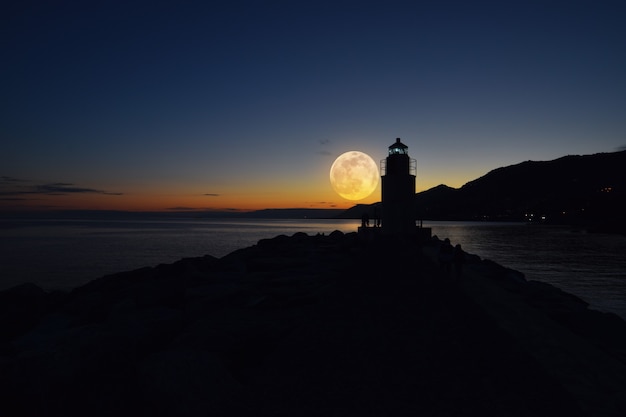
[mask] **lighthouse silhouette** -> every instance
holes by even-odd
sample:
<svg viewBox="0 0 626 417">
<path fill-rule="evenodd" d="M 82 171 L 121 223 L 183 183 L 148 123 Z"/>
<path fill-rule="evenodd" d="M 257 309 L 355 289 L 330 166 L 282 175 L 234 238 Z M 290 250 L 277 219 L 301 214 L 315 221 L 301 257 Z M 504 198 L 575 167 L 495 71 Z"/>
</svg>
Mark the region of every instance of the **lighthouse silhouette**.
<svg viewBox="0 0 626 417">
<path fill-rule="evenodd" d="M 408 152 L 408 147 L 398 139 L 388 148 L 388 156 L 381 161 L 382 222 L 382 231 L 384 235 L 397 236 L 412 236 L 417 234 L 415 198 L 416 172 L 416 160 L 409 157 Z"/>
</svg>

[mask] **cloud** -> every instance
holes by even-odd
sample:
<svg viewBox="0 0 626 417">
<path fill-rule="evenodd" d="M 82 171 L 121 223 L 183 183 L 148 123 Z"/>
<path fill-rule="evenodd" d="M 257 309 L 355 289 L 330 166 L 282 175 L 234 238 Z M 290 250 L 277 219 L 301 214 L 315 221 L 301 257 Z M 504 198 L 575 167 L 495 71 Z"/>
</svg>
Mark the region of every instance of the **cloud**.
<svg viewBox="0 0 626 417">
<path fill-rule="evenodd" d="M 25 182 L 25 180 L 23 180 L 7 176 L 0 176 L 0 184 L 7 183 Z"/>
<path fill-rule="evenodd" d="M 622 145 L 622 146 L 617 147 L 617 151 L 625 151 L 626 149 L 626 145 Z"/>
<path fill-rule="evenodd" d="M 74 184 L 68 183 L 53 183 L 49 184 L 36 185 L 37 193 L 50 194 L 59 194 L 90 193 L 94 193 L 101 194 L 105 193 L 105 191 L 89 188 L 75 187 Z"/>
<path fill-rule="evenodd" d="M 172 211 L 194 211 L 201 210 L 197 208 L 180 206 L 178 207 L 174 207 L 168 208 L 165 210 Z"/>
<path fill-rule="evenodd" d="M 72 183 L 65 183 L 59 182 L 38 184 L 28 180 L 19 179 L 3 175 L 0 179 L 0 196 L 4 196 L 9 197 L 14 196 L 37 195 L 52 195 L 54 196 L 72 194 L 92 194 L 115 195 L 123 195 L 123 193 L 113 192 L 91 188 L 79 187 Z"/>
<path fill-rule="evenodd" d="M 221 194 L 213 193 L 206 193 L 202 195 L 206 196 L 215 197 L 221 196 L 219 195 Z"/>
<path fill-rule="evenodd" d="M 330 151 L 326 150 L 321 150 L 316 152 L 319 155 L 325 156 L 329 156 L 333 154 Z M 331 141 L 328 139 L 320 139 L 318 141 L 320 145 L 325 146 L 329 145 Z"/>
</svg>

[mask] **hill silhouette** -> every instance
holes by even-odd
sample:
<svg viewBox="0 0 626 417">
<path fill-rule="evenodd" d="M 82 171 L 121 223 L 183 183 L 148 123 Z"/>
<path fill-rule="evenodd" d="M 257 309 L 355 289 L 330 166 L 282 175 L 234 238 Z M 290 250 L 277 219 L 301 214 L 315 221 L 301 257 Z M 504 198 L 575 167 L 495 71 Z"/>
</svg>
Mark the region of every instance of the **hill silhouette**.
<svg viewBox="0 0 626 417">
<path fill-rule="evenodd" d="M 622 216 L 626 208 L 626 177 L 623 172 L 626 165 L 626 150 L 621 152 L 566 156 L 550 161 L 528 161 L 495 169 L 457 189 L 442 185 L 416 194 L 416 219 L 439 220 L 490 220 L 535 221 L 559 224 L 579 224 L 606 231 L 626 231 L 625 223 Z M 340 217 L 359 218 L 364 211 L 372 212 L 382 203 L 376 203 L 368 206 L 358 205 L 344 212 Z"/>
</svg>

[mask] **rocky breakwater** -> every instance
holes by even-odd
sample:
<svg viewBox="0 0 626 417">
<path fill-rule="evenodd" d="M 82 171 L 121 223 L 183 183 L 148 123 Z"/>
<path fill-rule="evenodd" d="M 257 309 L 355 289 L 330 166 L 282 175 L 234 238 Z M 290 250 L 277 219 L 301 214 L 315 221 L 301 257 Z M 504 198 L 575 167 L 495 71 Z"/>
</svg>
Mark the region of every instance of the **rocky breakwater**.
<svg viewBox="0 0 626 417">
<path fill-rule="evenodd" d="M 433 260 L 440 242 L 436 238 L 422 245 L 390 241 L 361 242 L 357 234 L 335 232 L 327 236 L 298 234 L 267 239 L 219 259 L 208 256 L 103 277 L 67 293 L 48 293 L 29 283 L 0 293 L 0 414 L 10 416 L 318 416 L 323 415 L 358 416 L 415 415 L 438 416 L 492 415 L 505 416 L 614 416 L 626 414 L 626 324 L 619 317 L 589 310 L 584 302 L 549 285 L 525 281 L 521 274 L 470 254 L 460 282 L 444 274 Z"/>
</svg>

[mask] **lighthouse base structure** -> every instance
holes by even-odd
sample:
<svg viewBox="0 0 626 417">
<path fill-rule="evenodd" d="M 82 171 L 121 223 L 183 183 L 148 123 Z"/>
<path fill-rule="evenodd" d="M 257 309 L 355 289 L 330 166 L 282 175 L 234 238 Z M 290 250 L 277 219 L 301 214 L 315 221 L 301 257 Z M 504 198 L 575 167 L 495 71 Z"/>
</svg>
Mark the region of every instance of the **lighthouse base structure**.
<svg viewBox="0 0 626 417">
<path fill-rule="evenodd" d="M 382 205 L 382 219 L 383 233 L 386 235 L 413 235 L 416 227 L 415 222 L 415 176 L 409 174 L 388 172 L 386 175 L 381 177 Z M 393 165 L 388 163 L 388 168 Z"/>
</svg>

